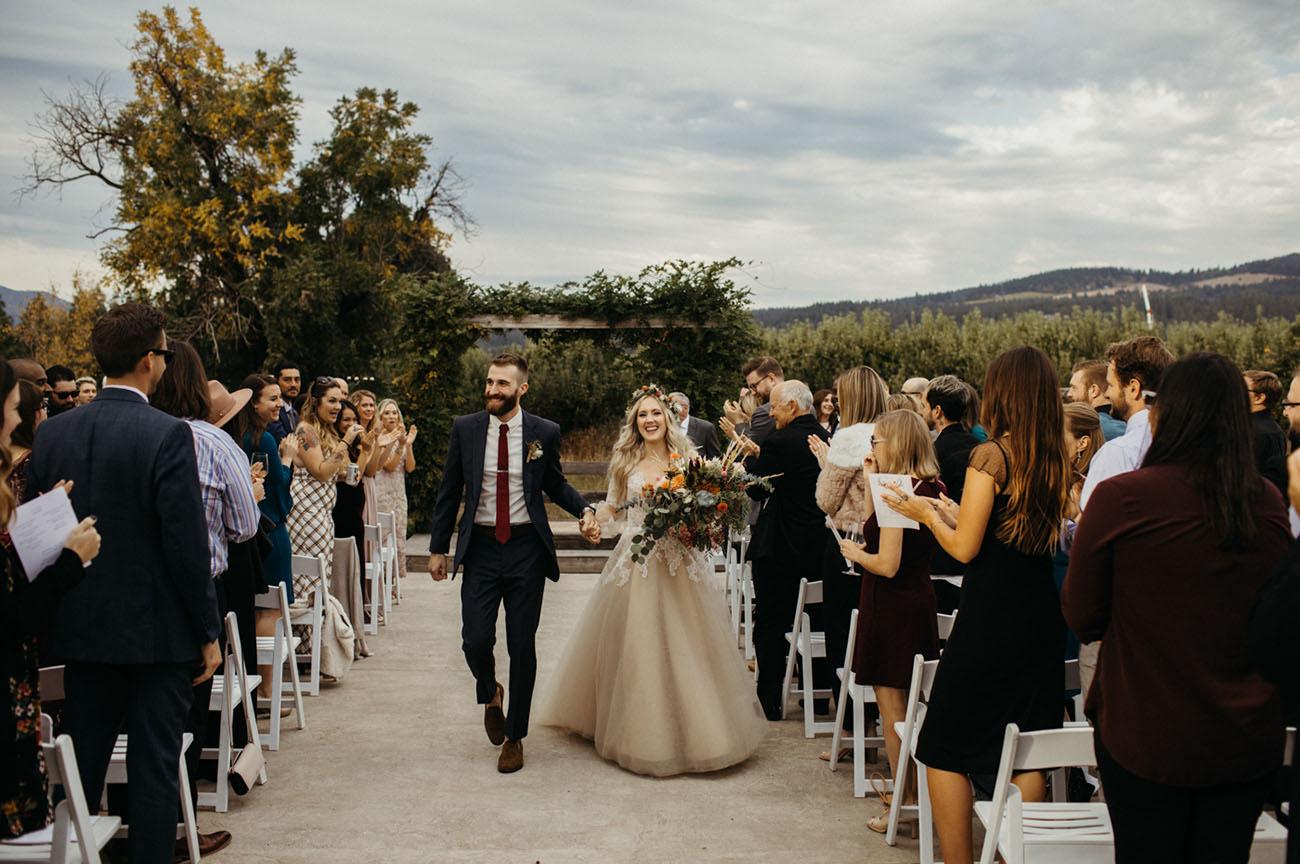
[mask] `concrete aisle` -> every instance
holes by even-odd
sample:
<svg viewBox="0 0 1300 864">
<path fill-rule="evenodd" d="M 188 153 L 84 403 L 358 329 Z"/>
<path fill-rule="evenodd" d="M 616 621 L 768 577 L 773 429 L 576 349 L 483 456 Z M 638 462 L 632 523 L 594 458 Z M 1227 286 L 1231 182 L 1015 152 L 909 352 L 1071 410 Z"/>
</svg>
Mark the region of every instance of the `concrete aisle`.
<svg viewBox="0 0 1300 864">
<path fill-rule="evenodd" d="M 267 754 L 270 782 L 242 799 L 234 796 L 228 814 L 200 813 L 200 830 L 230 829 L 234 844 L 211 860 L 233 862 L 476 862 L 603 862 L 765 862 L 783 860 L 917 861 L 916 842 L 905 838 L 893 849 L 863 824 L 879 805 L 852 798 L 849 770 L 832 775 L 816 756 L 829 739 L 805 740 L 798 722 L 773 724 L 769 739 L 749 762 L 716 775 L 653 779 L 636 776 L 600 759 L 585 741 L 535 727 L 525 743 L 526 766 L 519 774 L 499 775 L 495 769 L 497 749 L 488 743 L 459 646 L 459 582 L 435 585 L 424 574 L 413 574 L 405 583 L 405 600 L 371 644 L 376 654 L 357 663 L 344 681 L 307 700 L 308 729 L 284 731 L 280 751 Z M 548 585 L 539 637 L 539 695 L 597 576 L 580 573 Z M 498 637 L 499 676 L 505 681 L 504 631 Z"/>
</svg>

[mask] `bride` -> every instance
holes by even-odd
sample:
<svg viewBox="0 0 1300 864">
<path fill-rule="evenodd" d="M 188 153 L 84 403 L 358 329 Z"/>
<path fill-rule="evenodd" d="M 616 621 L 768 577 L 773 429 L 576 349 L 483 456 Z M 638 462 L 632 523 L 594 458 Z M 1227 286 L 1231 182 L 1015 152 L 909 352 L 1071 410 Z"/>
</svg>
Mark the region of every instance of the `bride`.
<svg viewBox="0 0 1300 864">
<path fill-rule="evenodd" d="M 632 561 L 631 541 L 645 516 L 640 507 L 617 508 L 637 498 L 644 484 L 657 482 L 671 464 L 690 455 L 693 447 L 671 415 L 665 394 L 654 385 L 635 392 L 610 462 L 608 496 L 596 513 L 606 532 L 623 530 L 568 644 L 539 715 L 541 724 L 558 727 L 593 740 L 598 754 L 633 772 L 656 776 L 719 770 L 745 761 L 757 748 L 766 732 L 766 722 L 756 698 L 753 682 L 737 650 L 712 562 L 669 536 L 659 540 L 646 560 Z M 623 517 L 627 524 L 610 526 Z"/>
</svg>

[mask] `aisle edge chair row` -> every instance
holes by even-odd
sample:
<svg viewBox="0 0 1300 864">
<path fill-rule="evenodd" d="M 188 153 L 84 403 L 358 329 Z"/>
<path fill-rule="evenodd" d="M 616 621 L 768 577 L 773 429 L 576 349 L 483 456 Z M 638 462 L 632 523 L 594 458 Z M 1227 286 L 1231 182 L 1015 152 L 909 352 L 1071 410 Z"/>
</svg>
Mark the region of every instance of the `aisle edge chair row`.
<svg viewBox="0 0 1300 864">
<path fill-rule="evenodd" d="M 815 721 L 815 700 L 832 697 L 833 693 L 831 689 L 816 689 L 813 680 L 813 660 L 826 658 L 825 633 L 812 631 L 807 606 L 823 603 L 823 582 L 813 582 L 801 577 L 797 603 L 793 623 L 785 638 L 789 645 L 781 693 L 781 712 L 783 720 L 791 696 L 801 697 L 803 704 L 805 738 L 812 738 L 820 734 L 832 734 L 837 730 L 834 721 Z M 797 660 L 801 673 L 800 688 L 794 688 L 793 680 Z"/>
<path fill-rule="evenodd" d="M 178 837 L 185 840 L 190 862 L 198 862 L 200 858 L 197 824 L 186 765 L 186 754 L 193 743 L 193 736 L 187 732 L 182 735 L 182 744 L 178 762 L 178 783 L 182 817 L 177 829 Z M 128 735 L 122 734 L 116 738 L 105 778 L 105 788 L 101 796 L 101 809 L 107 810 L 107 785 L 128 783 L 127 762 Z M 39 668 L 39 687 L 44 700 L 51 702 L 65 699 L 64 679 L 65 665 Z M 40 732 L 42 743 L 55 740 L 53 721 L 49 714 L 42 712 L 40 719 Z M 112 836 L 118 838 L 129 837 L 129 825 L 119 823 Z M 0 853 L 0 861 L 13 860 Z M 51 789 L 56 782 L 50 778 Z"/>
<path fill-rule="evenodd" d="M 323 630 L 325 598 L 329 592 L 323 556 L 305 556 L 296 554 L 291 556 L 291 571 L 294 577 L 303 576 L 310 580 L 311 589 L 301 605 L 297 597 L 294 605 L 289 607 L 291 625 L 309 626 L 311 632 L 307 653 L 295 653 L 295 663 L 307 662 L 310 666 L 305 692 L 312 696 L 320 696 L 321 643 Z"/>
<path fill-rule="evenodd" d="M 270 666 L 272 670 L 269 732 L 266 748 L 274 752 L 279 749 L 282 719 L 280 714 L 285 693 L 293 696 L 296 721 L 298 730 L 306 728 L 303 692 L 296 657 L 297 650 L 302 640 L 293 634 L 290 624 L 290 610 L 284 585 L 276 584 L 255 599 L 258 608 L 275 609 L 281 613 L 272 636 L 257 636 L 256 656 L 257 666 Z M 283 681 L 286 667 L 289 671 L 289 682 Z"/>
<path fill-rule="evenodd" d="M 203 747 L 202 758 L 217 760 L 215 792 L 199 792 L 199 807 L 210 807 L 219 812 L 227 812 L 229 805 L 230 782 L 229 775 L 236 758 L 233 742 L 234 710 L 243 704 L 248 747 L 260 750 L 262 745 L 254 711 L 252 695 L 261 683 L 261 676 L 247 671 L 239 638 L 237 616 L 233 611 L 227 613 L 224 622 L 227 640 L 222 673 L 213 676 L 213 683 L 209 705 L 210 710 L 220 715 L 218 747 Z M 257 785 L 264 785 L 268 778 L 264 762 L 258 771 Z"/>
</svg>

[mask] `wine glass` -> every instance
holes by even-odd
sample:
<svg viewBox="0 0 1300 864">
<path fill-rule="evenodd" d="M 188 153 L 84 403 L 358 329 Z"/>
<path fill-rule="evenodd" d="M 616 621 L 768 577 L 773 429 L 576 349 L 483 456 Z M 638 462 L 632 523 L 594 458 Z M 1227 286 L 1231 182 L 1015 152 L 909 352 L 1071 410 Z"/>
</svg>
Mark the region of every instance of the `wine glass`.
<svg viewBox="0 0 1300 864">
<path fill-rule="evenodd" d="M 264 452 L 254 452 L 251 456 L 251 464 L 256 465 L 261 465 L 263 474 L 265 476 L 269 469 L 269 455 Z"/>
<path fill-rule="evenodd" d="M 855 525 L 843 529 L 842 532 L 843 539 L 850 541 L 856 544 L 862 544 L 862 531 Z M 845 575 L 856 575 L 856 573 L 853 562 L 846 557 L 845 560 L 846 566 Z"/>
</svg>

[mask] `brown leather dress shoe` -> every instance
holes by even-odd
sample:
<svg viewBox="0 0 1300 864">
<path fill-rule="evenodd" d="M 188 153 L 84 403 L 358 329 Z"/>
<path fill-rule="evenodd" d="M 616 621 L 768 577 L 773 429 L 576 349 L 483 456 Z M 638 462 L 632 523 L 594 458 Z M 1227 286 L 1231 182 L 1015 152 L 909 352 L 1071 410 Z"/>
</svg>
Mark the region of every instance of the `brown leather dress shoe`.
<svg viewBox="0 0 1300 864">
<path fill-rule="evenodd" d="M 497 770 L 501 773 L 513 773 L 518 771 L 523 767 L 524 761 L 522 745 L 521 741 L 506 740 L 499 757 Z"/>
<path fill-rule="evenodd" d="M 204 858 L 221 850 L 230 844 L 233 836 L 227 831 L 221 830 L 205 834 L 199 833 L 198 838 L 200 857 Z M 176 841 L 174 861 L 185 862 L 190 861 L 188 847 L 184 838 Z"/>
<path fill-rule="evenodd" d="M 504 689 L 500 683 L 496 683 L 496 692 L 492 701 L 485 706 L 484 722 L 486 734 L 493 745 L 500 746 L 505 740 L 505 717 L 502 707 L 504 695 Z"/>
</svg>

